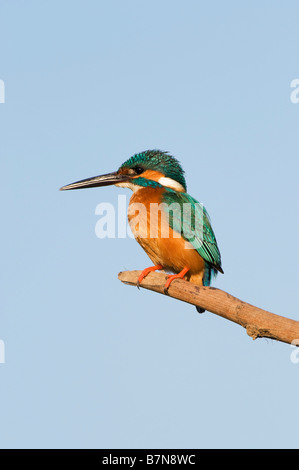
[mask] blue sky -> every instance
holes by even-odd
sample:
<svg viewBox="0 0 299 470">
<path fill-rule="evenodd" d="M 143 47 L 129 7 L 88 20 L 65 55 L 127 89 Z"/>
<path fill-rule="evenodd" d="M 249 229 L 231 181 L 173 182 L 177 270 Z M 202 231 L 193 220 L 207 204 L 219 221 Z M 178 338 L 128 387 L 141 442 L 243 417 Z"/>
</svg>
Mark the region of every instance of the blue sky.
<svg viewBox="0 0 299 470">
<path fill-rule="evenodd" d="M 224 275 L 219 275 L 214 285 L 252 304 L 281 315 L 299 319 L 298 268 L 298 139 L 299 105 L 291 102 L 291 81 L 299 77 L 297 46 L 299 6 L 297 2 L 177 1 L 50 1 L 0 2 L 0 33 L 1 45 L 0 78 L 5 84 L 5 103 L 0 103 L 0 128 L 2 224 L 1 236 L 2 248 L 0 338 L 5 343 L 5 363 L 0 365 L 0 447 L 167 448 L 298 447 L 298 386 L 299 364 L 291 361 L 292 346 L 264 339 L 253 341 L 242 328 L 208 312 L 199 316 L 193 307 L 154 293 L 125 286 L 116 279 L 119 271 L 150 266 L 150 261 L 134 239 L 100 239 L 95 236 L 96 206 L 103 201 L 116 205 L 119 194 L 131 195 L 126 190 L 112 187 L 62 193 L 57 190 L 63 185 L 90 176 L 113 171 L 132 154 L 152 147 L 169 151 L 181 161 L 186 173 L 188 192 L 207 207 L 222 255 Z"/>
</svg>

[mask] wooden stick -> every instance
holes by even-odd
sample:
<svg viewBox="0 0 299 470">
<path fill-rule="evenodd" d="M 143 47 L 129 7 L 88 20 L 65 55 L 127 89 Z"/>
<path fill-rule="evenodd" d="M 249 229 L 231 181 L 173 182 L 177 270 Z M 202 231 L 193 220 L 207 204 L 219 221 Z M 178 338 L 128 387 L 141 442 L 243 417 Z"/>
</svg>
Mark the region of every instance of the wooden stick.
<svg viewBox="0 0 299 470">
<path fill-rule="evenodd" d="M 200 287 L 184 280 L 176 279 L 171 284 L 168 291 L 168 295 L 174 298 L 203 308 L 211 312 L 236 323 L 245 328 L 248 335 L 254 339 L 264 337 L 299 346 L 299 322 L 291 319 L 274 314 L 244 302 L 221 290 L 213 287 Z M 151 273 L 141 282 L 141 287 L 163 294 L 167 275 L 160 273 Z M 118 278 L 125 284 L 136 286 L 141 271 L 126 271 L 119 273 Z"/>
</svg>

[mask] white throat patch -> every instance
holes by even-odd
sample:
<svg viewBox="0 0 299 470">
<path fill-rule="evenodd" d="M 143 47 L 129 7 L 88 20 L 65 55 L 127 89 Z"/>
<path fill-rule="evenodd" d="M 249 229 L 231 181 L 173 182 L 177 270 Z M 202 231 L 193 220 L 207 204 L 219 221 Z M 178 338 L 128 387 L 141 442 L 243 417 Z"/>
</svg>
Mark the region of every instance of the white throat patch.
<svg viewBox="0 0 299 470">
<path fill-rule="evenodd" d="M 137 192 L 138 190 L 142 188 L 143 187 L 132 183 L 128 181 L 126 182 L 124 182 L 115 184 L 115 186 L 123 188 L 128 188 L 132 190 L 133 192 Z"/>
</svg>

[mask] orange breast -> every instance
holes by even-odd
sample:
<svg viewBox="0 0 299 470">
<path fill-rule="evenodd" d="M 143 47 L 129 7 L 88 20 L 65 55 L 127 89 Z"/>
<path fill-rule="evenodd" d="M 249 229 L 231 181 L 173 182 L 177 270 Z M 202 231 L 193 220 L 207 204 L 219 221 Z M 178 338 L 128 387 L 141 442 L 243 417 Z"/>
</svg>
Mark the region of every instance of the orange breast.
<svg viewBox="0 0 299 470">
<path fill-rule="evenodd" d="M 189 267 L 188 278 L 197 284 L 202 284 L 201 280 L 204 273 L 205 265 L 204 261 L 197 251 L 176 232 L 169 227 L 168 216 L 161 205 L 164 188 L 149 188 L 142 188 L 133 194 L 130 201 L 128 212 L 128 218 L 131 229 L 136 239 L 146 252 L 155 265 L 161 264 L 165 270 L 177 273 L 186 267 Z"/>
</svg>

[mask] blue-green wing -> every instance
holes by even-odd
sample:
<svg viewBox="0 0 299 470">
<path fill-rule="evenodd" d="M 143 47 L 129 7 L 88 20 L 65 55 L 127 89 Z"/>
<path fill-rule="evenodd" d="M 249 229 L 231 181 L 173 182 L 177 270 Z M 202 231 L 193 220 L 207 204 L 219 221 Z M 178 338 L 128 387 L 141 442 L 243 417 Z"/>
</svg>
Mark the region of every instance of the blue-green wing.
<svg viewBox="0 0 299 470">
<path fill-rule="evenodd" d="M 173 191 L 166 191 L 163 195 L 163 200 L 165 210 L 168 214 L 169 218 L 169 223 L 172 229 L 180 234 L 187 241 L 191 243 L 203 259 L 219 271 L 223 272 L 221 265 L 221 256 L 217 244 L 216 238 L 214 234 L 208 214 L 203 205 L 186 193 L 180 193 Z"/>
</svg>

